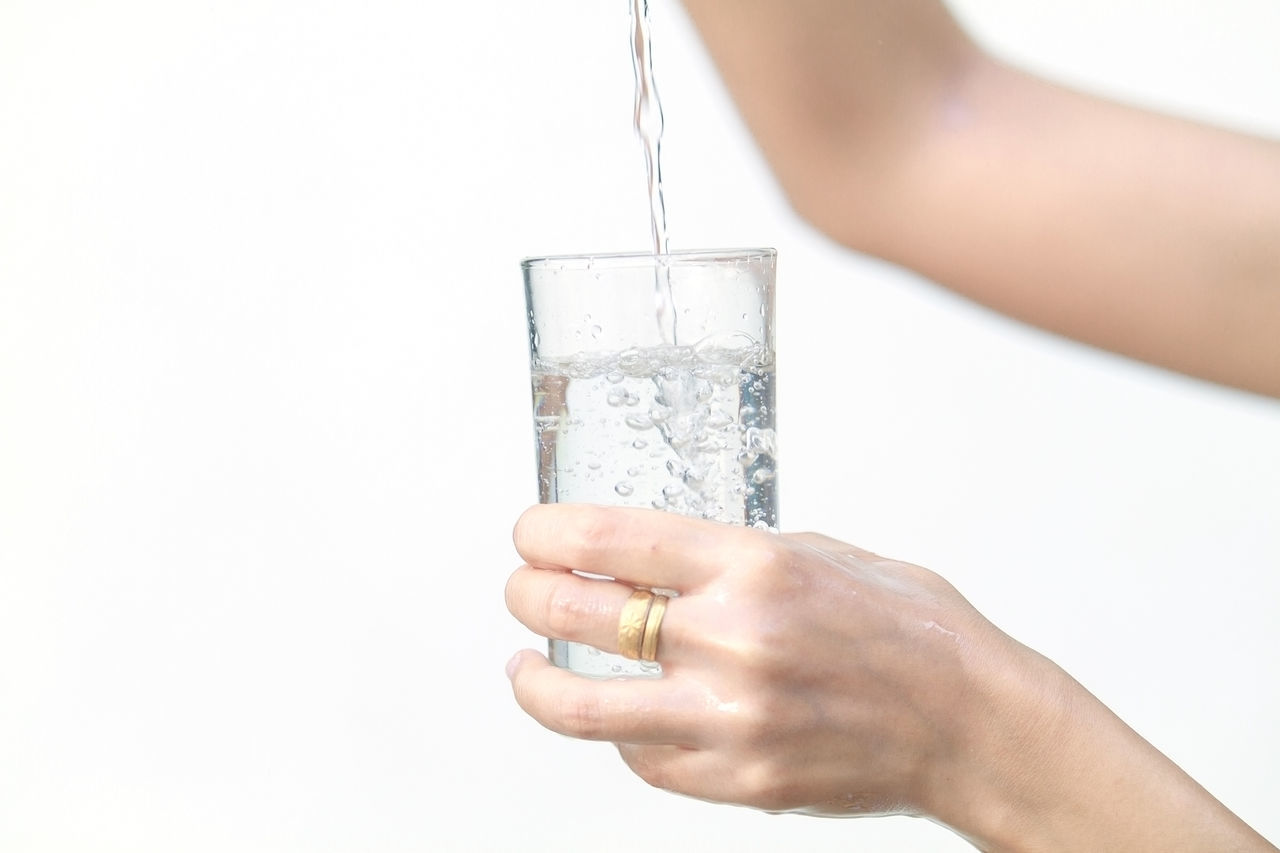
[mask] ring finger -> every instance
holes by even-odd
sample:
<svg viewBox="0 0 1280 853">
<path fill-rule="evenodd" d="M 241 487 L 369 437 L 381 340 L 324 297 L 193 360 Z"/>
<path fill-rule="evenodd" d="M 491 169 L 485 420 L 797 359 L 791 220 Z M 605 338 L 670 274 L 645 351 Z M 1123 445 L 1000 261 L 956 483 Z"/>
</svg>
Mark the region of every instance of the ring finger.
<svg viewBox="0 0 1280 853">
<path fill-rule="evenodd" d="M 617 653 L 619 649 L 619 622 L 624 608 L 634 589 L 628 585 L 608 580 L 586 578 L 564 570 L 538 569 L 525 565 L 512 574 L 506 588 L 506 601 L 509 610 L 519 621 L 541 636 L 586 644 L 607 652 Z M 680 645 L 677 632 L 672 630 L 671 607 L 677 602 L 673 599 L 668 605 L 668 611 L 659 628 L 658 660 L 668 662 L 677 654 Z"/>
</svg>

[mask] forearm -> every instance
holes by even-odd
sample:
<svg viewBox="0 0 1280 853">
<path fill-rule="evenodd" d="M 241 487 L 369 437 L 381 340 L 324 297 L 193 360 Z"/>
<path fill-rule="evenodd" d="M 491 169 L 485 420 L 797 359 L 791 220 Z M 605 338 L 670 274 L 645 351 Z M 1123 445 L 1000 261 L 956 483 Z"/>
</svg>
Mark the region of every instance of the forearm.
<svg viewBox="0 0 1280 853">
<path fill-rule="evenodd" d="M 1091 98 L 1017 72 L 983 55 L 936 0 L 797 0 L 788 4 L 770 0 L 685 0 L 685 4 L 777 178 L 801 217 L 849 247 L 899 263 L 1002 313 L 1083 342 L 1203 378 L 1280 397 L 1280 145 Z"/>
<path fill-rule="evenodd" d="M 838 237 L 911 268 L 1005 314 L 1087 343 L 1206 379 L 1280 397 L 1280 144 L 1134 109 L 1069 91 L 986 60 L 975 66 L 915 146 L 905 149 L 890 192 L 876 198 L 881 213 L 860 235 L 836 232 Z"/>
<path fill-rule="evenodd" d="M 987 851 L 1196 851 L 1275 851 L 1273 847 L 1057 666 L 1018 646 L 1018 663 L 1001 660 L 978 679 L 980 700 L 972 709 L 956 767 L 947 775 L 955 783 L 931 792 L 933 816 Z"/>
</svg>

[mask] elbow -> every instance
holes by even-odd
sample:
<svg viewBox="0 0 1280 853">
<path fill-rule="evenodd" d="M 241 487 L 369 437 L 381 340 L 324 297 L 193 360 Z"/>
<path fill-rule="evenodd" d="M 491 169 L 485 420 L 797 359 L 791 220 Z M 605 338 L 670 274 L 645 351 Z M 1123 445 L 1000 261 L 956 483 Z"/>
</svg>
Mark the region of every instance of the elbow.
<svg viewBox="0 0 1280 853">
<path fill-rule="evenodd" d="M 780 189 L 795 216 L 829 239 L 847 248 L 862 252 L 872 252 L 878 246 L 877 229 L 877 211 L 884 212 L 886 195 L 892 194 L 887 168 L 873 168 L 862 156 L 845 146 L 811 137 L 785 162 L 771 160 L 771 167 Z"/>
</svg>

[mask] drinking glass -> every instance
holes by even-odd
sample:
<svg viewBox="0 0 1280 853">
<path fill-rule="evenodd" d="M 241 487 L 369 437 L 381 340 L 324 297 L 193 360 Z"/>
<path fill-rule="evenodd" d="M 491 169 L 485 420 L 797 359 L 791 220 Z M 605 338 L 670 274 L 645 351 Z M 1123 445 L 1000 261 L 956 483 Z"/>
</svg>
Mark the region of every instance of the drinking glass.
<svg viewBox="0 0 1280 853">
<path fill-rule="evenodd" d="M 522 263 L 527 308 L 540 502 L 573 502 L 649 508 L 734 524 L 777 530 L 774 313 L 776 253 L 771 249 L 685 251 L 667 254 L 617 254 L 529 258 Z M 633 661 L 580 644 L 551 639 L 549 653 L 554 664 L 594 678 L 660 676 L 659 664 Z"/>
</svg>

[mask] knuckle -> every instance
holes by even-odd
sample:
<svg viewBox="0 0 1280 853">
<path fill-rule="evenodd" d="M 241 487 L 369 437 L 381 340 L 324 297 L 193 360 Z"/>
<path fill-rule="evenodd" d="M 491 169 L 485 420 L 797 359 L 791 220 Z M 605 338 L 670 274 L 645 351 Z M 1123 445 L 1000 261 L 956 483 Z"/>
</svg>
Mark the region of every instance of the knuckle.
<svg viewBox="0 0 1280 853">
<path fill-rule="evenodd" d="M 740 714 L 733 738 L 735 748 L 739 753 L 758 759 L 771 751 L 779 737 L 778 722 L 782 718 L 782 709 L 775 708 L 776 702 L 760 696 Z"/>
<path fill-rule="evenodd" d="M 735 672 L 740 679 L 754 686 L 758 696 L 767 696 L 788 678 L 795 665 L 795 634 L 797 626 L 790 617 L 767 606 L 759 607 L 743 605 L 730 619 L 726 619 L 716 636 L 703 638 L 702 642 L 714 647 L 714 653 L 725 667 Z"/>
<path fill-rule="evenodd" d="M 821 547 L 821 544 L 829 540 L 821 534 L 812 530 L 805 530 L 803 531 L 792 531 L 785 534 L 786 539 L 797 543 L 813 547 Z"/>
<path fill-rule="evenodd" d="M 794 799 L 789 793 L 789 787 L 785 780 L 782 770 L 773 761 L 756 761 L 744 766 L 737 776 L 738 791 L 736 799 L 744 805 L 766 812 L 782 812 L 794 807 Z"/>
<path fill-rule="evenodd" d="M 585 603 L 576 595 L 564 578 L 550 585 L 543 603 L 542 609 L 545 624 L 552 637 L 559 639 L 569 639 L 577 634 L 587 610 Z"/>
<path fill-rule="evenodd" d="M 780 601 L 789 599 L 804 588 L 806 574 L 787 543 L 774 535 L 762 533 L 759 537 L 750 537 L 742 542 L 734 555 L 735 581 L 753 600 L 771 609 L 775 609 Z"/>
<path fill-rule="evenodd" d="M 777 536 L 757 531 L 751 531 L 752 535 L 747 536 L 740 542 L 736 556 L 737 565 L 752 576 L 770 577 L 786 569 L 789 563 L 789 557 L 782 541 Z"/>
<path fill-rule="evenodd" d="M 541 511 L 540 506 L 536 505 L 526 509 L 518 518 L 513 528 L 512 539 L 517 551 L 524 555 L 534 533 L 534 529 L 536 525 L 536 517 Z"/>
<path fill-rule="evenodd" d="M 577 508 L 572 524 L 564 531 L 563 542 L 567 552 L 578 562 L 589 561 L 590 557 L 608 548 L 609 544 L 613 539 L 617 524 L 617 513 L 607 507 L 588 505 L 584 505 Z"/>
<path fill-rule="evenodd" d="M 561 725 L 561 731 L 570 736 L 581 739 L 592 740 L 601 739 L 605 724 L 604 710 L 598 699 L 589 693 L 572 692 L 561 696 L 556 715 Z"/>
<path fill-rule="evenodd" d="M 516 570 L 507 580 L 504 590 L 504 599 L 507 609 L 514 614 L 520 609 L 520 603 L 522 599 L 521 591 L 521 587 L 523 583 L 523 574 L 520 570 Z"/>
<path fill-rule="evenodd" d="M 630 769 L 642 780 L 653 788 L 666 791 L 675 791 L 675 784 L 671 772 L 665 763 L 653 759 L 649 751 L 642 749 L 624 753 L 624 759 Z"/>
</svg>

